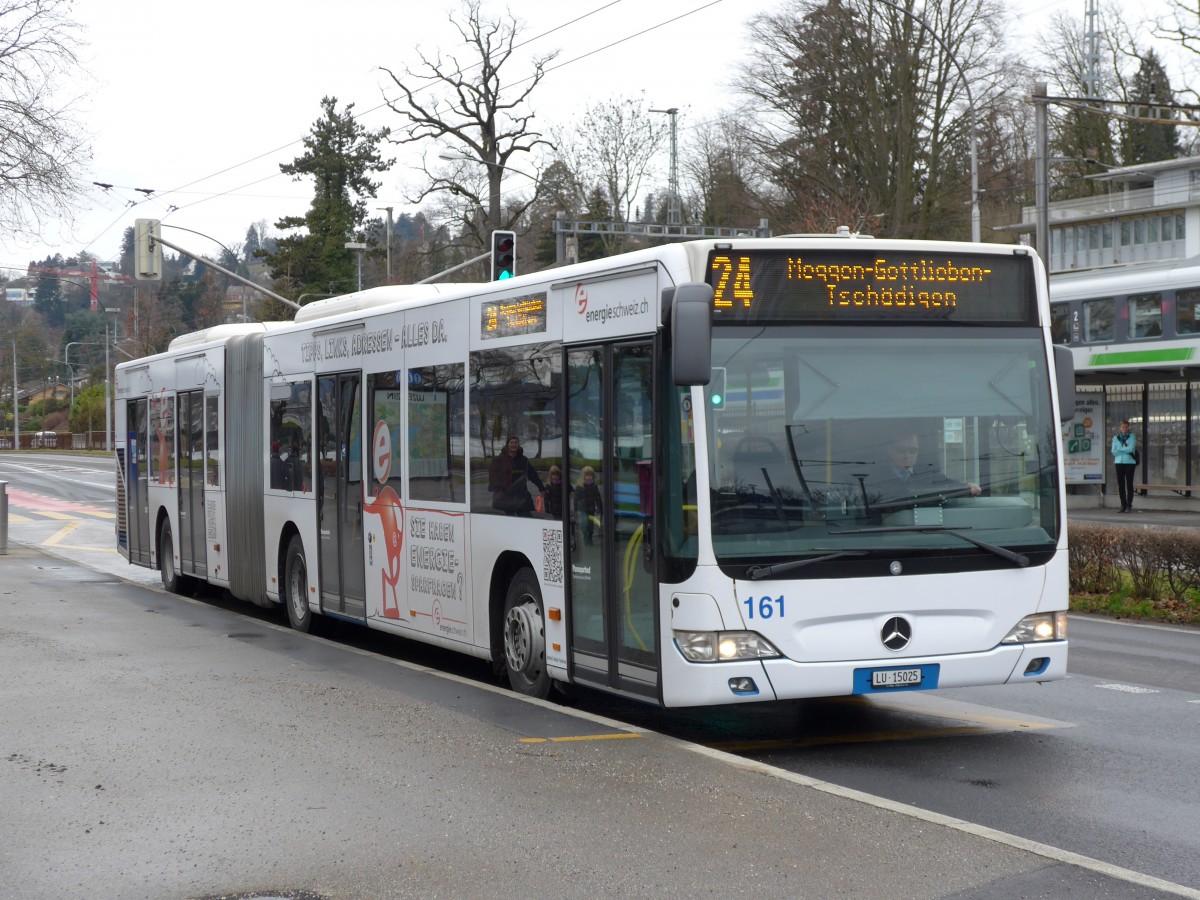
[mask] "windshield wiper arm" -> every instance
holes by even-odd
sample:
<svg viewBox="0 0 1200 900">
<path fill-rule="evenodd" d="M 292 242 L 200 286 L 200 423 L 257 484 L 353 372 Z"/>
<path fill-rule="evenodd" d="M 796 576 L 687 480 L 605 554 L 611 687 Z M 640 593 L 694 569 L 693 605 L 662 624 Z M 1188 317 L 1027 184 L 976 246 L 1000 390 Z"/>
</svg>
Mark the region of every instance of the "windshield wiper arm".
<svg viewBox="0 0 1200 900">
<path fill-rule="evenodd" d="M 814 563 L 830 560 L 846 556 L 862 556 L 871 551 L 863 549 L 844 549 L 828 552 L 823 555 L 763 566 L 756 565 L 748 568 L 745 575 L 752 580 L 757 580 L 801 568 Z"/>
<path fill-rule="evenodd" d="M 949 534 L 1014 564 L 1025 568 L 1030 562 L 1029 558 L 1025 555 L 965 534 L 960 530 L 938 525 L 920 526 L 908 526 L 887 526 L 839 531 L 837 535 L 852 534 L 902 533 L 908 532 Z"/>
</svg>

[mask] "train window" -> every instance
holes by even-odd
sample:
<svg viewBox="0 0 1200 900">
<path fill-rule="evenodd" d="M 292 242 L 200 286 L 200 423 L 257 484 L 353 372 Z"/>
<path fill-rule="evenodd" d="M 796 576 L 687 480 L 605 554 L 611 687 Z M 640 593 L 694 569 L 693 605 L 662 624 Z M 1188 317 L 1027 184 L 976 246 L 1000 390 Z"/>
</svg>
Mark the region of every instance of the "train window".
<svg viewBox="0 0 1200 900">
<path fill-rule="evenodd" d="M 1069 344 L 1071 340 L 1070 329 L 1070 307 L 1065 302 L 1051 305 L 1051 322 L 1050 326 L 1052 342 L 1056 344 Z"/>
<path fill-rule="evenodd" d="M 1158 292 L 1149 294 L 1137 295 L 1128 297 L 1129 327 L 1129 337 L 1135 339 L 1158 337 L 1162 335 L 1162 297 Z"/>
<path fill-rule="evenodd" d="M 1114 339 L 1115 305 L 1113 298 L 1095 300 L 1088 300 L 1083 302 L 1084 323 L 1084 341 L 1089 343 L 1104 342 L 1110 342 Z"/>
<path fill-rule="evenodd" d="M 1200 333 L 1200 288 L 1180 290 L 1176 292 L 1176 307 L 1177 311 L 1176 330 L 1179 335 Z"/>
</svg>

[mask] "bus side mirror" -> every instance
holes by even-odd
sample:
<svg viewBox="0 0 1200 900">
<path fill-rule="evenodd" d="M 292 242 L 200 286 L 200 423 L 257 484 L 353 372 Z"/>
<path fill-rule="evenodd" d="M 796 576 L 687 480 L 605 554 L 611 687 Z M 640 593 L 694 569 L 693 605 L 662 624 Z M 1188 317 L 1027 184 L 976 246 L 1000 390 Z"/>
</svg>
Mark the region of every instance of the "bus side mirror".
<svg viewBox="0 0 1200 900">
<path fill-rule="evenodd" d="M 699 283 L 686 283 L 666 291 L 673 291 L 669 297 L 664 290 L 664 300 L 670 314 L 670 350 L 673 381 L 676 386 L 708 385 L 711 377 L 711 345 L 713 290 L 710 285 Z"/>
<path fill-rule="evenodd" d="M 1054 349 L 1057 388 L 1060 405 L 1060 420 L 1064 423 L 1071 421 L 1075 413 L 1075 382 L 1073 356 L 1071 348 L 1055 344 Z"/>
</svg>

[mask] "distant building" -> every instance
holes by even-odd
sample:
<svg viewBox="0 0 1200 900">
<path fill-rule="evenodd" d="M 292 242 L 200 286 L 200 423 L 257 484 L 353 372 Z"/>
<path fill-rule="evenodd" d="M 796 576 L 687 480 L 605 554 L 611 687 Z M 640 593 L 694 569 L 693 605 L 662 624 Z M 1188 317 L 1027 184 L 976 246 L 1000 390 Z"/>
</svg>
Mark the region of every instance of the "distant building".
<svg viewBox="0 0 1200 900">
<path fill-rule="evenodd" d="M 1072 487 L 1074 493 L 1094 496 L 1098 486 L 1103 485 L 1107 503 L 1115 492 L 1115 477 L 1109 445 L 1120 421 L 1128 418 L 1139 441 L 1140 462 L 1134 480 L 1145 487 L 1140 505 L 1193 509 L 1200 495 L 1200 156 L 1109 169 L 1089 178 L 1106 189 L 1091 197 L 1051 202 L 1046 206 L 1050 251 L 1041 253 L 1049 271 L 1052 340 L 1073 349 L 1081 413 L 1071 429 L 1089 437 L 1094 461 L 1086 480 Z M 1020 222 L 1004 230 L 1028 233 L 1035 231 L 1038 209 L 1025 207 Z M 1089 424 L 1086 408 L 1097 412 L 1102 420 Z"/>
<path fill-rule="evenodd" d="M 34 296 L 30 291 L 24 288 L 17 288 L 7 287 L 5 291 L 7 302 L 20 306 L 27 307 L 31 307 L 34 302 Z"/>
</svg>

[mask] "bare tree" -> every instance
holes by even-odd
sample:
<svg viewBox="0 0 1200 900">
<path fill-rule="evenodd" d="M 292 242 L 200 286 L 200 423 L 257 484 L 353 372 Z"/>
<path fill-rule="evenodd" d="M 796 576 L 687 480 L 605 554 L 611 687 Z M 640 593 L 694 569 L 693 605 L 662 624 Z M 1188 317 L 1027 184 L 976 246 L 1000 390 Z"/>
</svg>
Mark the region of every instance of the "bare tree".
<svg viewBox="0 0 1200 900">
<path fill-rule="evenodd" d="M 74 204 L 80 193 L 78 174 L 90 160 L 90 149 L 73 117 L 74 98 L 63 101 L 56 99 L 59 79 L 75 74 L 77 41 L 75 34 L 77 26 L 67 18 L 70 0 L 0 0 L 0 234 L 38 235 L 46 217 L 59 217 Z"/>
<path fill-rule="evenodd" d="M 765 182 L 773 189 L 776 210 L 771 221 L 783 230 L 798 227 L 833 210 L 849 218 L 849 223 L 879 221 L 882 233 L 907 237 L 943 236 L 968 229 L 970 116 L 965 113 L 973 97 L 976 121 L 982 119 L 984 101 L 995 93 L 1003 75 L 999 24 L 1002 7 L 994 0 L 939 0 L 922 5 L 909 0 L 790 0 L 777 13 L 756 15 L 749 21 L 757 52 L 743 65 L 737 86 L 753 107 L 745 111 L 746 139 L 752 140 Z"/>
<path fill-rule="evenodd" d="M 646 109 L 644 97 L 627 97 L 598 103 L 588 108 L 579 121 L 565 128 L 555 129 L 554 136 L 560 155 L 580 182 L 588 186 L 599 185 L 605 190 L 613 215 L 624 221 L 632 221 L 642 184 L 656 158 L 663 149 L 669 132 L 666 120 Z"/>
<path fill-rule="evenodd" d="M 526 103 L 544 76 L 546 66 L 557 54 L 534 58 L 531 75 L 508 80 L 508 90 L 500 72 L 513 56 L 520 24 L 514 17 L 494 21 L 482 17 L 480 0 L 464 0 L 459 11 L 449 17 L 474 59 L 461 60 L 453 53 L 434 52 L 431 57 L 418 49 L 419 68 L 405 68 L 403 75 L 381 66 L 402 93 L 401 99 L 385 99 L 387 106 L 407 121 L 392 142 L 406 144 L 427 140 L 450 143 L 453 155 L 464 157 L 474 163 L 439 166 L 435 173 L 424 159 L 421 168 L 429 181 L 411 201 L 418 204 L 431 196 L 442 196 L 455 205 L 462 230 L 485 247 L 487 230 L 513 228 L 533 200 L 501 207 L 501 178 L 513 158 L 550 143 L 532 128 L 533 115 Z M 484 168 L 481 178 L 471 176 L 474 164 Z M 487 220 L 481 222 L 476 210 L 487 209 Z"/>
<path fill-rule="evenodd" d="M 699 124 L 693 131 L 687 146 L 682 153 L 681 167 L 687 187 L 684 191 L 684 205 L 690 220 L 707 225 L 752 225 L 765 214 L 753 151 L 741 138 L 742 128 L 736 117 L 730 116 Z"/>
</svg>

